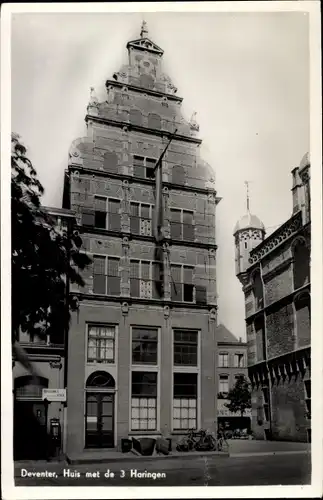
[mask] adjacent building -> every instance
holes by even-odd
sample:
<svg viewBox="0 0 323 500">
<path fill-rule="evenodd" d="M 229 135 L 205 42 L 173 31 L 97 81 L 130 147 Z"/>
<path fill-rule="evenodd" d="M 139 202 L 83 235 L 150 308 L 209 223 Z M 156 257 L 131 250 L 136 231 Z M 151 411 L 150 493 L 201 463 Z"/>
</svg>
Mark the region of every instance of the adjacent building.
<svg viewBox="0 0 323 500">
<path fill-rule="evenodd" d="M 39 375 L 39 379 L 36 385 L 31 375 L 30 371 L 17 360 L 13 358 L 13 379 L 14 437 L 14 456 L 16 460 L 33 459 L 43 459 L 53 454 L 53 446 L 48 437 L 52 435 L 54 426 L 58 437 L 56 444 L 58 448 L 62 447 L 62 438 L 64 426 L 64 398 L 55 398 L 47 404 L 43 390 L 51 390 L 55 392 L 64 389 L 65 351 L 64 326 L 45 338 L 25 332 L 20 332 L 19 343 L 24 350 L 28 357 L 28 361 L 32 364 L 34 369 Z M 74 214 L 69 209 L 45 208 L 55 222 L 57 231 L 66 231 L 68 226 L 72 227 L 75 222 Z"/>
<path fill-rule="evenodd" d="M 250 429 L 251 425 L 251 410 L 246 410 L 243 416 L 239 413 L 233 413 L 225 406 L 228 402 L 228 393 L 234 387 L 237 380 L 241 375 L 248 379 L 247 356 L 247 343 L 242 341 L 241 336 L 238 340 L 223 324 L 219 324 L 216 331 L 218 354 L 217 372 L 218 380 L 217 420 L 224 428 L 232 430 L 237 429 Z"/>
<path fill-rule="evenodd" d="M 216 330 L 217 318 L 215 213 L 218 200 L 211 167 L 200 158 L 200 142 L 195 115 L 189 122 L 183 118 L 181 110 L 182 100 L 170 78 L 162 71 L 163 50 L 148 38 L 147 28 L 143 23 L 140 37 L 127 43 L 128 62 L 106 82 L 107 95 L 103 102 L 99 102 L 93 88 L 86 115 L 87 135 L 74 141 L 70 150 L 68 168 L 65 175 L 63 206 L 75 212 L 84 249 L 94 262 L 83 274 L 86 284 L 82 289 L 72 288 L 71 292 L 78 301 L 78 311 L 73 314 L 69 335 L 67 421 L 66 451 L 68 455 L 81 454 L 87 448 L 119 448 L 121 438 L 166 435 L 176 440 L 190 428 L 204 427 L 216 431 L 217 383 L 217 357 Z M 156 257 L 156 243 L 153 232 L 154 210 L 156 203 L 156 165 L 170 140 L 169 147 L 162 160 L 162 195 L 165 239 L 161 259 Z"/>
<path fill-rule="evenodd" d="M 311 440 L 311 391 L 310 350 L 311 339 L 310 328 L 310 259 L 311 237 L 310 200 L 310 157 L 306 153 L 299 166 L 292 171 L 292 189 L 293 211 L 291 217 L 270 235 L 265 238 L 265 228 L 261 221 L 248 210 L 246 215 L 238 222 L 234 230 L 236 254 L 236 274 L 243 287 L 245 302 L 248 354 L 248 374 L 253 385 L 252 402 L 252 430 L 258 439 L 292 440 L 305 442 Z"/>
</svg>

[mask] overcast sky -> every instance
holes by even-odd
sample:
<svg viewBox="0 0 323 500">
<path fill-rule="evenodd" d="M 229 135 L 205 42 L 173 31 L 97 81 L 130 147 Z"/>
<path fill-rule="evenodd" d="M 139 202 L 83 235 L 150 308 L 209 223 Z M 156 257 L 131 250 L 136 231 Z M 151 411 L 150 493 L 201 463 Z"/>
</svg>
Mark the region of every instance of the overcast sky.
<svg viewBox="0 0 323 500">
<path fill-rule="evenodd" d="M 309 148 L 309 81 L 308 14 L 296 13 L 161 13 L 138 14 L 17 14 L 13 16 L 12 33 L 12 130 L 20 134 L 29 151 L 29 155 L 45 188 L 44 204 L 61 207 L 63 174 L 67 164 L 69 145 L 77 137 L 86 135 L 84 120 L 90 87 L 95 86 L 99 98 L 105 99 L 104 82 L 127 61 L 126 42 L 139 37 L 142 17 L 147 21 L 150 38 L 164 49 L 164 71 L 169 74 L 184 99 L 183 110 L 187 119 L 196 110 L 203 144 L 202 155 L 214 167 L 217 193 L 222 199 L 217 210 L 217 233 L 218 255 L 217 262 L 219 321 L 225 324 L 236 336 L 245 338 L 244 313 L 244 300 L 241 286 L 235 276 L 233 230 L 235 223 L 246 211 L 245 179 L 250 181 L 251 212 L 259 216 L 270 232 L 292 215 L 291 172 Z"/>
</svg>

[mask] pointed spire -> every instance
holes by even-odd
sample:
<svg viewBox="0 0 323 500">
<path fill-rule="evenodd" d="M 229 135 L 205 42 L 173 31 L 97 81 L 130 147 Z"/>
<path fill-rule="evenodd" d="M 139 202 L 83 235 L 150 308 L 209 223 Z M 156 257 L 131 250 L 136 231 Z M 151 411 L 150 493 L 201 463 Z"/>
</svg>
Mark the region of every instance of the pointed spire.
<svg viewBox="0 0 323 500">
<path fill-rule="evenodd" d="M 142 22 L 142 23 L 140 35 L 141 38 L 147 38 L 148 36 L 148 32 L 147 23 L 144 19 Z"/>
<path fill-rule="evenodd" d="M 247 206 L 247 212 L 249 212 L 250 211 L 249 206 L 249 181 L 245 181 L 246 188 L 246 192 Z"/>
</svg>

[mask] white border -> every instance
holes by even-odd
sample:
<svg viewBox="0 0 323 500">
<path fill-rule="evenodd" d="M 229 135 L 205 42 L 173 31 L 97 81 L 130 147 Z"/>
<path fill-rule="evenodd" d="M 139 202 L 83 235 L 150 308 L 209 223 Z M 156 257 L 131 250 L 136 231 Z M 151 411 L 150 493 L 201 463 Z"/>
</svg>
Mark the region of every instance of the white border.
<svg viewBox="0 0 323 500">
<path fill-rule="evenodd" d="M 322 135 L 321 118 L 321 67 L 320 50 L 321 46 L 320 3 L 316 1 L 308 1 L 238 2 L 202 2 L 108 3 L 43 3 L 3 4 L 1 20 L 1 96 L 5 96 L 1 100 L 1 210 L 2 218 L 6 222 L 1 224 L 1 254 L 2 258 L 1 275 L 1 302 L 3 342 L 1 343 L 2 365 L 2 456 L 2 491 L 5 499 L 62 498 L 94 498 L 106 498 L 108 493 L 109 497 L 122 498 L 184 498 L 206 498 L 223 497 L 249 498 L 292 497 L 299 498 L 321 496 L 322 492 L 322 360 L 322 205 L 322 158 L 321 139 Z M 12 441 L 12 406 L 7 404 L 11 399 L 11 356 L 10 333 L 11 324 L 10 279 L 10 173 L 11 90 L 10 71 L 11 65 L 10 54 L 11 34 L 10 17 L 12 13 L 33 13 L 144 12 L 163 12 L 161 11 L 178 12 L 277 12 L 281 11 L 294 12 L 308 12 L 310 23 L 310 104 L 312 204 L 312 266 L 316 268 L 311 281 L 313 322 L 312 353 L 313 407 L 312 432 L 313 438 L 312 473 L 312 486 L 228 487 L 193 488 L 189 487 L 108 487 L 98 487 L 91 489 L 79 487 L 68 488 L 62 487 L 41 487 L 15 488 L 13 482 Z"/>
</svg>

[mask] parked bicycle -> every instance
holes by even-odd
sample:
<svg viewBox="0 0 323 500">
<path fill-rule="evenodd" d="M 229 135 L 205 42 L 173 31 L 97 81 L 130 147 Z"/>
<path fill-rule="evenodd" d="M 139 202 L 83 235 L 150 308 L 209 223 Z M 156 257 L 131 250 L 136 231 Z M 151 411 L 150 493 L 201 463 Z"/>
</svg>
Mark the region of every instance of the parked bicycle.
<svg viewBox="0 0 323 500">
<path fill-rule="evenodd" d="M 190 429 L 187 434 L 187 435 L 182 438 L 176 447 L 177 451 L 190 451 L 194 450 L 199 451 L 211 451 L 217 449 L 217 443 L 215 438 L 209 431 L 202 429 L 198 432 L 194 429 Z"/>
</svg>

